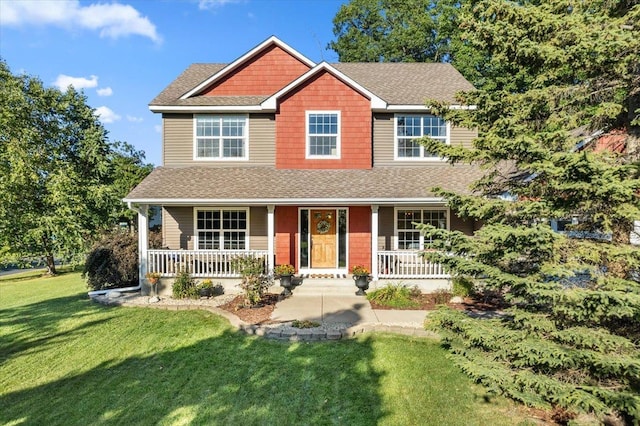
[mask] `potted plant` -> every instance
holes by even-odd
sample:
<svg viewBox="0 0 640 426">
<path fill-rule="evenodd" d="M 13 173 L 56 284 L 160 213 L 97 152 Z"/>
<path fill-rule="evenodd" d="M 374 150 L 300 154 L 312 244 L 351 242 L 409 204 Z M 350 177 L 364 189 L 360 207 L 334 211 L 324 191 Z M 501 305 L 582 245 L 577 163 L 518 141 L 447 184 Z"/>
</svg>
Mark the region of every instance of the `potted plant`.
<svg viewBox="0 0 640 426">
<path fill-rule="evenodd" d="M 202 297 L 211 297 L 213 294 L 214 285 L 210 279 L 205 279 L 197 286 L 199 294 Z"/>
<path fill-rule="evenodd" d="M 159 298 L 157 292 L 157 283 L 158 283 L 161 276 L 162 275 L 158 272 L 147 272 L 145 276 L 150 285 L 154 295 L 152 298 L 152 301 L 159 301 Z"/>
<path fill-rule="evenodd" d="M 369 286 L 371 279 L 369 271 L 365 266 L 361 265 L 354 265 L 351 270 L 355 284 L 358 288 L 356 295 L 362 296 L 366 294 L 365 290 L 367 290 Z"/>
<path fill-rule="evenodd" d="M 291 295 L 292 281 L 292 277 L 295 273 L 295 269 L 292 265 L 288 264 L 277 265 L 274 269 L 274 275 L 280 278 L 280 284 L 284 289 L 283 296 L 287 296 Z"/>
</svg>

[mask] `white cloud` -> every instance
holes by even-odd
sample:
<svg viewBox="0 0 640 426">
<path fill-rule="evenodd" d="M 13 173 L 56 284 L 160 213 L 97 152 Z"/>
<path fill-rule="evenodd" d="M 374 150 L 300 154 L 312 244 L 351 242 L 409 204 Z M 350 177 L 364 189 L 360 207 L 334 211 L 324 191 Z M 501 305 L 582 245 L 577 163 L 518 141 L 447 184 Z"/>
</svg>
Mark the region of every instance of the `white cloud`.
<svg viewBox="0 0 640 426">
<path fill-rule="evenodd" d="M 103 123 L 112 123 L 121 119 L 121 117 L 109 108 L 105 106 L 101 106 L 95 109 L 95 113 Z"/>
<path fill-rule="evenodd" d="M 96 90 L 97 94 L 100 96 L 110 96 L 114 93 L 113 92 L 111 87 L 101 88 Z"/>
<path fill-rule="evenodd" d="M 138 117 L 127 115 L 126 117 L 129 122 L 138 122 L 138 123 L 143 121 L 143 119 L 142 117 Z"/>
<path fill-rule="evenodd" d="M 137 35 L 149 38 L 155 42 L 161 42 L 161 38 L 158 34 L 155 26 L 148 18 L 143 16 L 136 9 L 129 5 L 114 3 L 107 4 L 97 3 L 86 6 L 82 6 L 78 0 L 61 1 L 57 0 L 27 1 L 2 0 L 2 14 L 0 14 L 0 25 L 9 25 L 16 26 L 32 24 L 41 25 L 54 25 L 69 29 L 79 28 L 99 31 L 100 37 L 118 38 L 122 36 Z"/>
<path fill-rule="evenodd" d="M 74 77 L 62 74 L 59 74 L 57 78 L 53 85 L 57 87 L 62 91 L 66 91 L 69 86 L 73 86 L 77 90 L 81 90 L 81 89 L 97 87 L 98 83 L 98 77 L 94 75 L 91 75 L 90 78 L 80 77 Z"/>
<path fill-rule="evenodd" d="M 245 0 L 199 0 L 199 9 L 203 10 L 214 9 L 224 6 L 228 4 L 232 4 L 243 3 Z"/>
<path fill-rule="evenodd" d="M 158 133 L 162 133 L 162 125 L 154 125 L 154 130 Z"/>
</svg>

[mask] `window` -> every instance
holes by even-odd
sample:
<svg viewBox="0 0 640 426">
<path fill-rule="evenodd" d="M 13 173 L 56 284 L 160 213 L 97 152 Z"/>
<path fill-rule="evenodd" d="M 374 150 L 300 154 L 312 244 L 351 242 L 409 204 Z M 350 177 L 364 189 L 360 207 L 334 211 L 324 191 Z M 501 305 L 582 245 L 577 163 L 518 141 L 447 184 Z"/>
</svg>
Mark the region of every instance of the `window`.
<svg viewBox="0 0 640 426">
<path fill-rule="evenodd" d="M 216 115 L 195 115 L 195 126 L 194 159 L 203 160 L 247 159 L 247 116 Z"/>
<path fill-rule="evenodd" d="M 448 225 L 447 214 L 447 210 L 443 209 L 425 210 L 427 209 L 403 209 L 401 210 L 396 210 L 397 249 L 402 250 L 420 250 L 424 248 L 425 243 L 429 243 L 421 233 L 415 226 L 414 223 L 418 223 L 429 224 L 440 229 L 447 229 Z"/>
<path fill-rule="evenodd" d="M 248 234 L 247 230 L 248 216 L 248 211 L 243 209 L 237 210 L 215 209 L 200 209 L 196 211 L 196 223 L 197 249 L 206 249 L 242 250 L 248 247 L 247 240 Z"/>
<path fill-rule="evenodd" d="M 306 116 L 307 118 L 307 146 L 306 150 L 307 158 L 340 158 L 340 113 L 337 111 L 308 111 Z"/>
<path fill-rule="evenodd" d="M 433 159 L 438 158 L 436 154 L 425 151 L 424 147 L 415 141 L 425 136 L 440 140 L 444 143 L 448 143 L 449 133 L 447 124 L 442 118 L 431 115 L 396 115 L 395 119 L 396 137 L 396 147 L 395 151 L 396 159 Z"/>
</svg>

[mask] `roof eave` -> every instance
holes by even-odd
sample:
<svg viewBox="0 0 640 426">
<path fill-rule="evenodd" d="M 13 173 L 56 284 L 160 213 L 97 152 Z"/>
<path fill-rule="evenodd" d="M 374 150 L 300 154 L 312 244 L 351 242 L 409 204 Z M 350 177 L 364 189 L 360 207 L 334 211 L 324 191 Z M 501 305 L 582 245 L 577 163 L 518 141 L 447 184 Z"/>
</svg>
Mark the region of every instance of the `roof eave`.
<svg viewBox="0 0 640 426">
<path fill-rule="evenodd" d="M 267 199 L 259 198 L 237 199 L 186 199 L 164 198 L 124 198 L 123 202 L 131 204 L 163 205 L 166 206 L 228 206 L 251 205 L 257 206 L 264 205 L 280 205 L 293 206 L 310 205 L 317 206 L 356 205 L 360 206 L 369 205 L 401 205 L 405 206 L 429 204 L 442 204 L 445 200 L 441 197 L 412 197 L 410 198 L 271 198 Z"/>
</svg>

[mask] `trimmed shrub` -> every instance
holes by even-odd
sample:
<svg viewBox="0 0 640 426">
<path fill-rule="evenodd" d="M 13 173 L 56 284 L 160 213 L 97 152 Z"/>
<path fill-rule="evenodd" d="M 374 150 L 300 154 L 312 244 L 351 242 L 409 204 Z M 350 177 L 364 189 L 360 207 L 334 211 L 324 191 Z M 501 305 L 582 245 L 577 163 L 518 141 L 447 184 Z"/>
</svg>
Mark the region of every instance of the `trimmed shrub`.
<svg viewBox="0 0 640 426">
<path fill-rule="evenodd" d="M 452 280 L 452 287 L 453 295 L 461 297 L 467 297 L 473 294 L 474 290 L 474 285 L 473 281 L 465 277 L 461 276 L 455 276 Z"/>
<path fill-rule="evenodd" d="M 87 285 L 92 290 L 100 290 L 138 286 L 138 260 L 137 235 L 124 231 L 116 231 L 103 235 L 93 246 L 90 250 L 86 260 L 82 276 L 87 279 Z"/>
<path fill-rule="evenodd" d="M 172 288 L 172 296 L 176 299 L 195 298 L 199 298 L 199 292 L 198 287 L 195 281 L 191 276 L 187 270 L 181 270 L 176 276 Z"/>
<path fill-rule="evenodd" d="M 367 299 L 380 305 L 396 308 L 405 308 L 416 307 L 420 304 L 412 299 L 420 293 L 417 288 L 411 289 L 402 284 L 389 284 L 386 286 L 367 294 Z"/>
<path fill-rule="evenodd" d="M 250 306 L 254 306 L 260 303 L 264 294 L 272 284 L 272 278 L 265 274 L 264 259 L 260 258 L 256 258 L 249 256 L 238 256 L 232 260 L 233 268 L 242 275 L 242 281 L 239 285 L 244 292 L 245 302 Z"/>
</svg>

